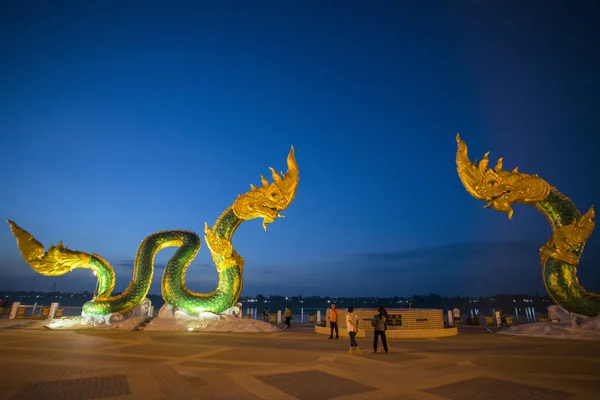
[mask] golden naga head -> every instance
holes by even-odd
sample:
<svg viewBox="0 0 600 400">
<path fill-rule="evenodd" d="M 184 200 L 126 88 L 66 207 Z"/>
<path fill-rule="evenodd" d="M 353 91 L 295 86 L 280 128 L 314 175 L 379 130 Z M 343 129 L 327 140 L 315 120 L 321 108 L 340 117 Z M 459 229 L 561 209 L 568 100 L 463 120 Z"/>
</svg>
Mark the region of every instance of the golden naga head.
<svg viewBox="0 0 600 400">
<path fill-rule="evenodd" d="M 263 226 L 266 231 L 268 224 L 274 222 L 277 217 L 284 217 L 280 212 L 288 207 L 294 198 L 299 180 L 299 170 L 295 158 L 293 145 L 287 157 L 287 163 L 288 169 L 286 173 L 278 173 L 271 167 L 272 176 L 274 181 L 270 184 L 264 176 L 261 176 L 262 186 L 257 188 L 251 184 L 251 190 L 245 194 L 239 196 L 233 204 L 233 211 L 237 217 L 246 220 L 257 218 L 263 218 Z"/>
<path fill-rule="evenodd" d="M 67 273 L 76 268 L 85 268 L 92 257 L 89 254 L 68 249 L 63 246 L 62 241 L 56 246 L 51 246 L 45 253 L 43 245 L 30 234 L 12 221 L 7 220 L 13 234 L 17 240 L 17 244 L 24 259 L 35 271 L 43 275 L 50 276 L 59 276 Z"/>
<path fill-rule="evenodd" d="M 466 145 L 457 133 L 456 139 L 458 144 L 456 160 L 458 175 L 466 190 L 474 197 L 479 200 L 487 200 L 486 208 L 491 207 L 500 212 L 507 212 L 510 220 L 514 213 L 511 206 L 516 203 L 529 204 L 544 200 L 549 194 L 551 187 L 547 182 L 537 176 L 520 173 L 516 167 L 512 172 L 502 170 L 502 158 L 499 159 L 494 169 L 488 169 L 489 160 L 487 152 L 481 161 L 472 163 L 469 159 Z"/>
</svg>

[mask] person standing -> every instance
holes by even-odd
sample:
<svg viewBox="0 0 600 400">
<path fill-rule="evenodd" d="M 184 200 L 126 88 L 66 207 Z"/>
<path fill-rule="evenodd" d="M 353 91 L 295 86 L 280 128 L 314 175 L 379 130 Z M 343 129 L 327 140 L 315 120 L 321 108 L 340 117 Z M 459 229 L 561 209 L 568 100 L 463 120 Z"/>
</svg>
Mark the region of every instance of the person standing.
<svg viewBox="0 0 600 400">
<path fill-rule="evenodd" d="M 338 318 L 339 314 L 335 303 L 332 303 L 329 312 L 329 317 L 331 332 L 329 339 L 333 339 L 333 335 L 335 329 L 336 338 L 334 339 L 339 339 L 339 335 Z"/>
<path fill-rule="evenodd" d="M 354 307 L 348 307 L 348 313 L 346 316 L 346 321 L 347 329 L 350 339 L 350 343 L 349 354 L 352 354 L 355 349 L 357 355 L 361 355 L 361 350 L 356 340 L 356 336 L 358 332 L 359 326 L 359 320 L 358 316 L 354 312 Z"/>
<path fill-rule="evenodd" d="M 374 333 L 373 352 L 377 353 L 378 342 L 380 336 L 382 343 L 383 347 L 386 354 L 388 353 L 388 347 L 386 335 L 388 314 L 384 307 L 381 304 L 378 308 L 378 314 L 374 315 L 372 322 L 374 329 Z"/>
<path fill-rule="evenodd" d="M 8 299 L 6 298 L 0 298 L 0 318 L 2 318 L 5 313 L 5 311 L 8 307 Z"/>
<path fill-rule="evenodd" d="M 291 328 L 291 324 L 292 314 L 291 310 L 289 306 L 286 306 L 286 309 L 284 314 L 285 322 L 285 326 L 284 330 Z"/>
<path fill-rule="evenodd" d="M 459 309 L 458 308 L 454 308 L 453 311 L 453 318 L 455 321 L 455 325 L 457 325 L 461 324 L 461 313 Z"/>
<path fill-rule="evenodd" d="M 264 322 L 269 322 L 269 313 L 267 308 L 264 308 L 263 312 L 262 313 L 262 317 Z"/>
</svg>

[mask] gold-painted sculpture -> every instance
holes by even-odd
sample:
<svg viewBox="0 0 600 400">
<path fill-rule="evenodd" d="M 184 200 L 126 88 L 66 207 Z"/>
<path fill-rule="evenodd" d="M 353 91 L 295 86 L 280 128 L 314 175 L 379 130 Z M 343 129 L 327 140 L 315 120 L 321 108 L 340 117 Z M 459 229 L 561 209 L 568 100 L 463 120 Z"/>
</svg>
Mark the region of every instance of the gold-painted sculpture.
<svg viewBox="0 0 600 400">
<path fill-rule="evenodd" d="M 593 205 L 588 212 L 582 216 L 579 221 L 574 221 L 568 225 L 561 226 L 555 229 L 553 235 L 550 239 L 540 250 L 543 265 L 550 257 L 572 265 L 578 265 L 581 253 L 575 253 L 570 250 L 583 246 L 591 235 L 595 226 L 594 218 L 595 214 Z"/>
<path fill-rule="evenodd" d="M 483 158 L 477 165 L 477 161 L 472 164 L 468 157 L 466 145 L 457 134 L 458 148 L 456 160 L 458 175 L 466 190 L 476 199 L 489 201 L 484 208 L 493 207 L 496 211 L 508 213 L 508 218 L 512 219 L 514 212 L 510 206 L 515 203 L 534 204 L 545 199 L 550 192 L 551 188 L 547 182 L 535 175 L 530 175 L 519 172 L 517 167 L 511 172 L 503 170 L 503 159 L 499 158 L 494 170 L 488 168 L 489 160 L 489 152 L 485 153 Z"/>
<path fill-rule="evenodd" d="M 554 302 L 571 312 L 591 316 L 600 315 L 600 295 L 587 291 L 580 286 L 576 275 L 579 262 L 585 243 L 593 231 L 595 224 L 593 220 L 595 216 L 593 206 L 582 216 L 572 202 L 555 188 L 536 175 L 531 175 L 519 172 L 517 168 L 510 172 L 502 170 L 502 159 L 500 158 L 494 170 L 488 169 L 488 151 L 480 162 L 470 163 L 466 145 L 457 134 L 458 149 L 456 155 L 457 173 L 467 192 L 477 199 L 488 201 L 485 208 L 491 207 L 500 212 L 507 212 L 509 219 L 512 219 L 514 212 L 511 206 L 517 203 L 533 205 L 547 218 L 551 225 L 553 234 L 549 241 L 540 248 L 540 253 L 543 267 L 542 274 L 546 290 Z"/>
<path fill-rule="evenodd" d="M 271 168 L 274 182 L 270 183 L 262 176 L 263 185 L 257 188 L 251 185 L 251 191 L 239 196 L 232 205 L 225 210 L 211 230 L 205 223 L 205 239 L 219 273 L 219 284 L 216 290 L 210 293 L 195 293 L 188 289 L 184 282 L 186 271 L 200 248 L 200 239 L 194 232 L 181 230 L 157 232 L 145 238 L 140 245 L 134 264 L 133 278 L 125 291 L 117 296 L 110 296 L 115 284 L 115 273 L 109 263 L 100 256 L 64 248 L 62 242 L 45 252 L 42 244 L 12 221 L 8 221 L 22 255 L 26 262 L 38 273 L 49 276 L 63 275 L 77 268 L 88 268 L 94 270 L 99 280 L 98 296 L 83 306 L 83 314 L 103 316 L 115 313 L 123 314 L 131 310 L 143 301 L 149 291 L 154 269 L 154 258 L 159 251 L 167 247 L 179 247 L 166 265 L 162 280 L 162 294 L 166 303 L 191 315 L 197 315 L 203 312 L 222 312 L 236 305 L 242 289 L 243 258 L 233 249 L 231 241 L 234 233 L 243 221 L 263 217 L 263 227 L 281 217 L 280 211 L 285 209 L 293 202 L 299 179 L 299 173 L 293 146 L 287 157 L 288 172 L 278 174 Z"/>
<path fill-rule="evenodd" d="M 264 176 L 261 176 L 262 185 L 258 188 L 251 184 L 251 191 L 239 196 L 233 204 L 233 210 L 236 216 L 244 220 L 259 218 L 263 218 L 263 227 L 267 231 L 267 224 L 274 222 L 277 217 L 283 217 L 278 211 L 285 209 L 293 201 L 298 183 L 298 171 L 294 156 L 293 149 L 287 159 L 288 171 L 285 175 L 282 171 L 280 176 L 273 168 L 270 168 L 274 182 L 271 185 Z"/>
<path fill-rule="evenodd" d="M 234 251 L 232 244 L 229 240 L 222 238 L 213 230 L 209 228 L 208 224 L 205 224 L 205 240 L 219 272 L 226 269 L 226 268 L 238 265 L 240 269 L 240 272 L 243 272 L 244 259 Z"/>
<path fill-rule="evenodd" d="M 63 246 L 62 241 L 56 246 L 50 246 L 47 252 L 44 251 L 44 246 L 31 235 L 12 221 L 8 220 L 12 232 L 17 240 L 17 244 L 24 259 L 37 273 L 48 276 L 60 276 L 79 268 L 92 269 L 99 280 L 98 296 L 102 296 L 106 295 L 114 289 L 115 281 L 115 275 L 114 271 L 106 261 L 96 254 L 89 254 L 84 252 L 71 250 Z"/>
</svg>

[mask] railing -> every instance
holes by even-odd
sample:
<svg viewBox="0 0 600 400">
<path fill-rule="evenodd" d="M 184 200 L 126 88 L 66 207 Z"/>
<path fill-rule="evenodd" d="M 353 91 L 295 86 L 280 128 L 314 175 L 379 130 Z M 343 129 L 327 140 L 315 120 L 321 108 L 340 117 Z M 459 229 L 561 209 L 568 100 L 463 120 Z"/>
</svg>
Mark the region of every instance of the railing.
<svg viewBox="0 0 600 400">
<path fill-rule="evenodd" d="M 517 315 L 513 314 L 503 314 L 505 324 L 512 325 L 542 322 L 549 322 L 548 316 L 544 314 L 527 315 L 521 314 Z M 317 312 L 312 309 L 310 313 L 292 314 L 292 321 L 298 323 L 308 323 L 317 324 Z M 481 326 L 491 326 L 486 323 L 486 319 L 493 319 L 496 325 L 496 315 L 486 315 L 480 314 L 476 316 L 479 320 L 479 324 L 473 323 L 469 324 L 467 319 L 469 315 L 462 314 L 461 317 L 460 325 Z M 253 319 L 262 320 L 262 316 L 261 312 L 257 312 L 251 311 L 249 314 L 247 309 L 243 311 L 243 317 Z M 389 326 L 401 325 L 400 318 L 393 319 L 393 315 L 388 322 Z M 277 323 L 277 310 L 269 315 L 269 323 Z M 321 313 L 321 321 L 327 321 L 327 310 L 319 310 Z M 443 318 L 446 325 L 448 323 L 447 312 L 449 310 L 444 310 Z M 283 315 L 284 310 L 280 310 L 282 313 L 282 320 L 284 320 Z M 471 317 L 476 321 L 475 316 Z"/>
<path fill-rule="evenodd" d="M 56 306 L 52 311 L 52 306 L 36 305 L 24 305 L 19 303 L 15 303 L 10 307 L 0 308 L 0 315 L 11 318 L 20 319 L 42 319 L 80 316 L 82 312 L 82 307 L 66 306 L 62 307 L 57 303 L 52 304 Z M 294 323 L 316 323 L 316 311 L 308 313 L 295 313 L 291 316 Z M 249 318 L 262 320 L 262 311 L 258 313 L 257 309 L 243 309 L 243 318 Z M 277 311 L 269 315 L 269 323 L 277 324 Z M 284 310 L 277 310 L 282 312 L 282 320 L 284 320 L 283 315 Z M 324 310 L 321 315 L 325 316 Z"/>
<path fill-rule="evenodd" d="M 28 305 L 19 305 L 15 317 L 17 319 L 47 319 L 50 314 L 50 306 L 40 306 L 36 305 L 32 306 Z"/>
<path fill-rule="evenodd" d="M 60 315 L 57 315 L 58 303 L 53 303 L 49 306 L 39 305 L 24 305 L 19 302 L 14 302 L 10 308 L 3 308 L 2 312 L 3 316 L 8 314 L 9 319 L 44 319 L 55 318 Z"/>
<path fill-rule="evenodd" d="M 51 306 L 37 305 L 25 305 L 17 304 L 17 309 L 13 318 L 22 319 L 45 319 L 50 318 Z M 548 322 L 547 315 L 538 314 L 534 315 L 516 315 L 504 314 L 503 323 L 509 326 L 513 325 L 537 322 Z M 321 311 L 321 324 L 327 320 L 327 310 L 316 310 L 312 309 L 308 312 L 300 313 L 295 313 L 291 316 L 294 323 L 305 323 L 318 324 L 318 311 Z M 468 321 L 469 315 L 465 318 L 463 313 L 463 317 L 459 325 L 484 326 L 492 326 L 497 324 L 495 315 L 484 315 L 480 314 L 472 317 L 474 321 Z M 56 307 L 53 318 L 70 317 L 80 316 L 83 308 L 70 306 L 60 307 L 56 302 Z M 243 314 L 243 318 L 248 318 L 262 320 L 262 310 L 252 309 L 242 309 Z M 283 314 L 284 310 L 278 310 L 269 315 L 269 323 L 277 324 L 277 311 L 281 311 L 283 323 Z M 0 308 L 0 316 L 10 317 L 13 307 Z M 447 310 L 444 311 L 444 322 L 448 324 Z M 394 322 L 398 323 L 395 319 L 390 318 L 389 325 L 394 326 Z M 478 325 L 475 317 L 479 318 Z"/>
<path fill-rule="evenodd" d="M 292 323 L 304 323 L 317 324 L 317 312 L 311 309 L 311 312 L 303 313 L 296 313 L 292 314 Z M 263 320 L 262 311 L 256 309 L 249 308 L 245 309 L 242 309 L 242 318 L 246 319 L 250 319 Z M 284 323 L 285 319 L 283 316 L 285 310 L 277 310 L 269 314 L 268 322 L 272 324 L 277 324 L 277 311 L 281 311 L 281 319 L 280 323 Z M 325 316 L 325 312 L 321 311 L 322 321 Z"/>
<path fill-rule="evenodd" d="M 321 311 L 322 318 L 324 318 L 327 313 L 323 310 L 310 309 L 309 311 L 298 313 L 292 313 L 292 319 L 293 323 L 316 323 L 317 315 L 317 311 Z M 262 309 L 254 308 L 242 308 L 242 314 L 243 318 L 255 319 L 258 320 L 263 320 Z M 277 323 L 277 311 L 281 311 L 281 318 L 283 323 L 285 319 L 284 319 L 283 315 L 286 310 L 283 309 L 279 310 L 273 310 L 269 315 L 269 323 Z"/>
<path fill-rule="evenodd" d="M 549 322 L 550 320 L 548 316 L 544 314 L 526 315 L 502 314 L 500 324 L 504 326 L 510 326 L 527 324 L 532 323 Z M 498 320 L 496 315 L 481 315 L 462 317 L 458 325 L 467 326 L 485 326 L 490 327 L 499 325 Z M 448 318 L 446 313 L 444 316 L 444 322 L 448 324 Z M 456 324 L 456 319 L 453 323 Z"/>
</svg>

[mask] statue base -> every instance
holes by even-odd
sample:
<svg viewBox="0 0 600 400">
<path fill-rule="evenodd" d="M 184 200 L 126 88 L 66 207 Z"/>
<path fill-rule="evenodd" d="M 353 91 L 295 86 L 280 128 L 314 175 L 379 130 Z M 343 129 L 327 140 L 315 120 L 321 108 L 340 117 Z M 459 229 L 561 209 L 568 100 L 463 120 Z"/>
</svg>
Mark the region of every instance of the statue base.
<svg viewBox="0 0 600 400">
<path fill-rule="evenodd" d="M 104 315 L 86 314 L 82 312 L 83 324 L 98 326 L 99 325 L 111 325 L 133 319 L 146 319 L 152 317 L 148 314 L 150 313 L 151 301 L 147 298 L 146 298 L 141 302 L 132 310 L 126 313 L 113 313 Z"/>
<path fill-rule="evenodd" d="M 235 317 L 237 318 L 241 316 L 241 302 L 237 305 L 229 308 L 221 313 L 203 312 L 196 315 L 188 313 L 180 308 L 174 307 L 168 304 L 164 304 L 159 311 L 157 315 L 158 318 L 169 319 L 167 318 L 186 320 L 195 320 L 199 321 L 212 320 L 218 320 L 226 316 Z"/>
<path fill-rule="evenodd" d="M 146 297 L 142 302 L 137 305 L 134 309 L 124 314 L 118 313 L 113 313 L 104 315 L 86 314 L 82 312 L 81 317 L 65 317 L 58 319 L 51 319 L 48 323 L 44 323 L 44 328 L 54 330 L 75 330 L 98 329 L 136 330 L 142 325 L 150 319 L 151 301 Z"/>
<path fill-rule="evenodd" d="M 241 305 L 239 302 L 238 305 L 230 308 L 221 313 L 203 312 L 196 315 L 189 314 L 183 310 L 171 306 L 166 303 L 159 311 L 157 317 L 150 322 L 144 329 L 146 331 L 167 331 L 210 332 L 276 332 L 281 330 L 270 323 L 257 320 L 245 318 L 240 318 L 241 314 Z"/>
<path fill-rule="evenodd" d="M 569 339 L 600 340 L 600 315 L 594 317 L 590 317 L 570 312 L 562 307 L 556 305 L 548 306 L 548 315 L 552 322 L 529 323 L 529 324 L 518 325 L 508 328 L 503 328 L 497 333 L 499 334 L 554 338 Z"/>
</svg>

